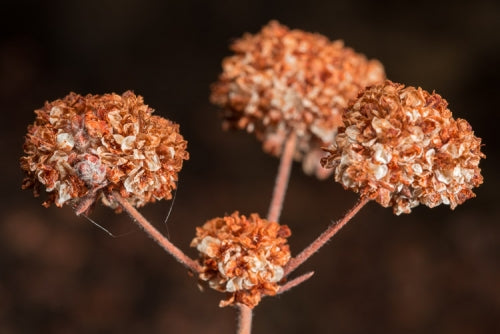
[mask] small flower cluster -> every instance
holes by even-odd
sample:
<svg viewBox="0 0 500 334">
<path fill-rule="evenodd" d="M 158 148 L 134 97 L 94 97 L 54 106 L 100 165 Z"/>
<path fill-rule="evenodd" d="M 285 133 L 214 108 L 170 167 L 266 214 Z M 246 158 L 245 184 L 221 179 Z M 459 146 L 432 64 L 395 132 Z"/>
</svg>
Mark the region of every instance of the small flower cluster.
<svg viewBox="0 0 500 334">
<path fill-rule="evenodd" d="M 450 205 L 452 209 L 475 195 L 471 189 L 480 185 L 483 181 L 478 165 L 481 158 L 485 157 L 481 150 L 481 139 L 475 136 L 469 123 L 462 119 L 454 120 L 446 102 L 439 94 L 431 94 L 420 88 L 409 87 L 389 81 L 382 84 L 366 88 L 348 108 L 343 116 L 344 126 L 340 128 L 334 143 L 328 150 L 328 155 L 321 160 L 325 168 L 333 168 L 336 181 L 362 195 L 375 200 L 385 207 L 392 206 L 395 214 L 409 213 L 413 207 L 422 204 L 432 207 L 442 204 Z"/>
<path fill-rule="evenodd" d="M 24 146 L 25 155 L 21 159 L 21 166 L 27 175 L 23 182 L 23 188 L 34 188 L 34 193 L 38 196 L 40 186 L 44 185 L 50 197 L 43 205 L 48 206 L 52 203 L 60 207 L 64 204 L 69 203 L 77 206 L 77 214 L 85 212 L 96 199 L 101 198 L 104 204 L 116 208 L 118 204 L 104 196 L 106 192 L 117 191 L 135 206 L 140 207 L 149 202 L 165 198 L 171 198 L 171 191 L 176 188 L 177 175 L 182 167 L 183 161 L 189 158 L 186 148 L 187 143 L 179 133 L 179 126 L 159 116 L 152 116 L 153 110 L 144 104 L 142 97 L 128 91 L 122 95 L 112 94 L 83 96 L 71 93 L 62 99 L 46 103 L 44 107 L 35 111 L 37 116 L 34 124 L 29 126 Z"/>
<path fill-rule="evenodd" d="M 192 241 L 191 246 L 196 247 L 200 254 L 200 260 L 202 267 L 199 277 L 202 281 L 208 281 L 209 286 L 213 289 L 231 294 L 229 299 L 221 301 L 220 307 L 238 303 L 244 304 L 252 308 L 258 304 L 261 299 L 262 295 L 275 295 L 279 288 L 278 282 L 282 279 L 284 274 L 283 267 L 290 258 L 290 251 L 286 239 L 292 234 L 287 226 L 261 219 L 258 214 L 251 214 L 248 218 L 235 211 L 232 215 L 210 220 L 201 227 L 197 228 L 196 238 Z"/>
<path fill-rule="evenodd" d="M 368 85 L 383 82 L 385 75 L 382 64 L 375 60 L 370 60 L 348 48 L 339 40 L 331 42 L 326 37 L 297 30 L 291 30 L 275 21 L 271 21 L 261 32 L 255 35 L 246 34 L 231 46 L 235 54 L 223 60 L 223 72 L 212 88 L 211 102 L 224 108 L 224 127 L 243 129 L 255 133 L 256 137 L 263 142 L 263 150 L 274 155 L 280 155 L 285 140 L 290 132 L 295 132 L 298 140 L 294 158 L 303 161 L 304 172 L 323 178 L 330 174 L 320 166 L 319 159 L 323 152 L 320 147 L 331 144 L 335 136 L 337 128 L 341 123 L 343 109 L 348 105 L 349 100 L 355 98 L 360 90 Z"/>
</svg>

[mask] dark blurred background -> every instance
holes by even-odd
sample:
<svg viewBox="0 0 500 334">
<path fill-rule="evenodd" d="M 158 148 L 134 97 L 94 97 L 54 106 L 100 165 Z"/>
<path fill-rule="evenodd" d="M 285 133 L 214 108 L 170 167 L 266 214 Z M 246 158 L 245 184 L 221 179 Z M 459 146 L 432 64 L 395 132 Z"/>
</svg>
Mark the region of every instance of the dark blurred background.
<svg viewBox="0 0 500 334">
<path fill-rule="evenodd" d="M 217 308 L 221 295 L 213 291 L 199 292 L 194 278 L 131 223 L 126 215 L 116 215 L 108 208 L 98 207 L 90 217 L 117 235 L 133 232 L 114 239 L 68 209 L 42 208 L 41 200 L 20 189 L 22 174 L 18 166 L 27 125 L 34 121 L 33 110 L 72 91 L 97 94 L 134 89 L 157 113 L 181 124 L 181 132 L 189 142 L 190 157 L 181 174 L 177 198 L 167 225 L 171 240 L 194 257 L 197 253 L 188 247 L 196 226 L 211 218 L 235 211 L 266 214 L 279 160 L 263 153 L 254 137 L 241 132 L 222 132 L 216 108 L 208 103 L 209 85 L 219 76 L 221 59 L 229 54 L 228 44 L 245 32 L 255 33 L 270 20 L 345 41 L 347 45 L 384 63 L 388 77 L 395 81 L 436 91 L 448 100 L 455 117 L 467 118 L 482 141 L 487 158 L 481 165 L 486 183 L 476 190 L 477 196 L 451 212 L 448 207 L 417 207 L 411 215 L 393 216 L 392 211 L 371 203 L 323 249 L 295 274 L 316 270 L 312 280 L 277 298 L 266 298 L 255 310 L 254 333 L 500 333 L 500 216 L 498 163 L 499 98 L 500 2 L 482 0 L 442 4 L 436 1 L 268 1 L 176 1 L 112 0 L 60 1 L 2 1 L 0 9 L 0 105 L 5 118 L 0 124 L 1 179 L 0 224 L 0 333 L 235 333 L 236 310 Z M 281 221 L 294 231 L 290 243 L 295 254 L 356 202 L 356 196 L 331 180 L 321 181 L 303 175 L 299 164 L 295 163 Z M 164 221 L 171 203 L 162 201 L 140 210 L 164 233 L 168 233 Z"/>
</svg>

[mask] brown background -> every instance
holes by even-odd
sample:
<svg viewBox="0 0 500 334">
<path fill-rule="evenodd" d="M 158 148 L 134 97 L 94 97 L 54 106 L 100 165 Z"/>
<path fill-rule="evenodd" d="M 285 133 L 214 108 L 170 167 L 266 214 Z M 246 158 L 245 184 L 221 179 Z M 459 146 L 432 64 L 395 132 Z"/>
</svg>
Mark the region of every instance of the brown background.
<svg viewBox="0 0 500 334">
<path fill-rule="evenodd" d="M 0 333 L 234 333 L 236 310 L 216 307 L 221 296 L 213 291 L 199 292 L 193 278 L 132 224 L 126 215 L 115 215 L 110 210 L 99 206 L 91 217 L 116 234 L 133 233 L 113 239 L 82 218 L 75 217 L 70 208 L 45 208 L 29 192 L 19 190 L 22 177 L 18 164 L 26 126 L 34 120 L 33 110 L 72 91 L 84 94 L 133 90 L 161 115 L 180 123 L 192 157 L 182 172 L 176 201 L 168 225 L 171 240 L 194 257 L 196 253 L 188 247 L 196 226 L 213 217 L 236 211 L 266 213 L 278 160 L 263 153 L 255 139 L 244 133 L 222 133 L 216 109 L 208 103 L 209 85 L 219 74 L 221 59 L 229 54 L 228 42 L 247 31 L 256 32 L 272 18 L 292 27 L 324 34 L 332 39 L 344 39 L 347 45 L 383 62 L 390 79 L 436 91 L 448 100 L 455 117 L 467 118 L 483 141 L 488 159 L 481 164 L 486 183 L 477 190 L 477 196 L 452 212 L 446 207 L 431 209 L 419 207 L 410 215 L 394 216 L 391 211 L 370 203 L 340 234 L 296 273 L 314 269 L 317 274 L 307 283 L 278 298 L 266 298 L 255 311 L 254 333 L 500 333 L 500 213 L 498 199 L 498 175 L 500 3 L 480 0 L 447 5 L 434 1 L 385 2 L 362 0 L 339 3 L 332 1 L 198 1 L 89 0 L 85 1 L 3 1 L 0 11 L 0 106 L 4 118 L 0 123 L 1 180 L 0 223 Z M 292 228 L 291 248 L 295 254 L 356 202 L 356 196 L 331 180 L 321 182 L 305 175 L 295 163 L 282 220 Z M 159 202 L 141 211 L 166 233 L 163 221 L 171 203 Z"/>
</svg>

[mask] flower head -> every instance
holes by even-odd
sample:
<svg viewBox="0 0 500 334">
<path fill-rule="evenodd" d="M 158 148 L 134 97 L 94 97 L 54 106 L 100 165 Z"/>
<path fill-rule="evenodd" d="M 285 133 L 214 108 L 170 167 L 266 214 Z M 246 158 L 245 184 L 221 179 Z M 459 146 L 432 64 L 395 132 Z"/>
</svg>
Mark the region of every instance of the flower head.
<svg viewBox="0 0 500 334">
<path fill-rule="evenodd" d="M 258 214 L 251 214 L 248 218 L 235 211 L 232 215 L 210 220 L 201 227 L 197 228 L 196 238 L 192 241 L 191 246 L 196 247 L 200 254 L 200 259 L 202 270 L 199 277 L 203 281 L 208 281 L 209 286 L 213 289 L 231 294 L 229 299 L 221 301 L 220 306 L 225 306 L 237 303 L 242 303 L 252 308 L 259 303 L 262 295 L 275 295 L 279 288 L 278 284 L 284 276 L 283 266 L 290 260 L 290 251 L 286 239 L 292 234 L 287 226 L 261 219 Z"/>
<path fill-rule="evenodd" d="M 421 203 L 431 207 L 447 203 L 452 209 L 475 195 L 471 189 L 480 185 L 483 181 L 478 165 L 484 154 L 480 152 L 481 139 L 475 136 L 469 123 L 462 119 L 454 120 L 446 102 L 440 95 L 423 90 L 387 81 L 383 84 L 366 88 L 348 108 L 343 116 L 344 126 L 340 128 L 334 144 L 328 150 L 328 155 L 322 159 L 322 164 L 327 168 L 333 168 L 336 181 L 362 195 L 375 200 L 385 207 L 392 206 L 395 214 L 409 213 L 411 209 Z"/>
<path fill-rule="evenodd" d="M 171 198 L 171 192 L 176 186 L 177 174 L 181 170 L 183 161 L 189 158 L 186 148 L 187 143 L 179 133 L 179 126 L 159 116 L 152 116 L 153 110 L 144 104 L 142 97 L 128 91 L 122 95 L 112 94 L 83 96 L 71 93 L 62 99 L 45 103 L 44 107 L 35 111 L 37 116 L 34 124 L 29 126 L 24 145 L 24 155 L 21 159 L 21 167 L 26 173 L 22 188 L 34 188 L 35 195 L 39 195 L 39 188 L 43 185 L 50 196 L 44 205 L 48 206 L 52 203 L 60 207 L 64 204 L 71 204 L 77 206 L 77 214 L 85 212 L 96 199 L 100 198 L 104 204 L 116 208 L 118 204 L 104 195 L 111 191 L 118 191 L 133 205 L 139 207 L 156 200 Z"/>
<path fill-rule="evenodd" d="M 224 108 L 224 127 L 243 129 L 255 133 L 256 137 L 263 142 L 263 150 L 274 155 L 280 155 L 288 133 L 295 132 L 298 140 L 294 158 L 303 161 L 303 168 L 306 173 L 324 177 L 330 173 L 319 166 L 319 156 L 323 154 L 321 147 L 331 144 L 335 136 L 337 127 L 341 124 L 342 111 L 348 105 L 348 101 L 356 97 L 359 90 L 369 85 L 381 82 L 385 79 L 384 69 L 378 61 L 370 60 L 348 48 L 340 40 L 331 42 L 326 37 L 298 30 L 291 30 L 275 21 L 271 21 L 261 32 L 255 35 L 246 34 L 231 46 L 235 54 L 223 60 L 223 72 L 212 88 L 211 102 Z"/>
</svg>

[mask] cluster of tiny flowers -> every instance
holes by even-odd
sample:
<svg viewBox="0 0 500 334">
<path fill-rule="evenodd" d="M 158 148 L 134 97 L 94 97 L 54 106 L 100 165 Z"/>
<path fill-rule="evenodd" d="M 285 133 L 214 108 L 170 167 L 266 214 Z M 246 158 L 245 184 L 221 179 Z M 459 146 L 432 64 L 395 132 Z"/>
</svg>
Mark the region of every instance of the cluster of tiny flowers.
<svg viewBox="0 0 500 334">
<path fill-rule="evenodd" d="M 278 282 L 283 279 L 284 272 L 283 267 L 290 259 L 290 251 L 286 239 L 292 234 L 287 226 L 261 219 L 258 214 L 251 214 L 248 218 L 235 211 L 232 215 L 210 220 L 201 227 L 197 228 L 196 238 L 192 241 L 191 246 L 196 247 L 200 254 L 200 261 L 202 268 L 199 277 L 202 281 L 208 281 L 209 286 L 218 291 L 230 293 L 229 299 L 221 301 L 220 307 L 239 303 L 244 304 L 252 308 L 260 302 L 262 295 L 275 295 L 279 288 Z"/>
<path fill-rule="evenodd" d="M 271 21 L 261 32 L 255 35 L 246 34 L 231 46 L 235 54 L 225 59 L 222 64 L 223 72 L 212 88 L 211 102 L 223 108 L 224 127 L 243 129 L 255 133 L 256 137 L 263 142 L 263 150 L 274 155 L 280 155 L 285 140 L 290 132 L 294 132 L 298 139 L 295 155 L 296 160 L 302 160 L 305 172 L 323 178 L 330 173 L 320 166 L 319 159 L 323 154 L 321 147 L 331 144 L 335 136 L 337 128 L 341 124 L 342 112 L 350 100 L 356 97 L 360 89 L 372 84 L 383 82 L 385 78 L 383 66 L 377 60 L 371 60 L 347 47 L 339 40 L 331 42 L 326 37 L 298 30 L 291 30 L 275 21 Z"/>
<path fill-rule="evenodd" d="M 328 155 L 322 159 L 322 164 L 327 168 L 333 168 L 336 181 L 368 198 L 373 199 L 385 207 L 393 206 L 394 214 L 409 213 L 411 209 L 421 203 L 432 208 L 443 203 L 453 208 L 476 195 L 470 190 L 484 182 L 478 166 L 481 158 L 485 157 L 481 150 L 481 139 L 475 136 L 469 123 L 462 119 L 454 120 L 446 102 L 439 94 L 431 94 L 420 88 L 408 87 L 387 81 L 383 84 L 366 88 L 348 108 L 343 116 L 344 126 L 340 128 L 334 143 L 328 150 Z"/>
<path fill-rule="evenodd" d="M 116 208 L 118 204 L 104 194 L 117 191 L 133 205 L 139 207 L 144 205 L 148 202 L 171 197 L 171 191 L 176 188 L 177 175 L 188 156 L 186 149 L 187 143 L 179 133 L 179 126 L 159 116 L 152 116 L 153 110 L 144 104 L 142 97 L 128 91 L 122 95 L 113 94 L 81 96 L 72 92 L 64 98 L 51 102 L 46 102 L 44 107 L 35 111 L 37 116 L 34 124 L 29 126 L 24 145 L 24 155 L 21 159 L 21 167 L 27 174 L 23 182 L 23 188 L 34 188 L 35 195 L 39 195 L 39 189 L 42 184 L 50 195 L 44 205 L 48 206 L 52 203 L 59 207 L 65 204 L 77 205 L 77 214 L 84 212 L 99 197 L 105 205 Z"/>
</svg>

